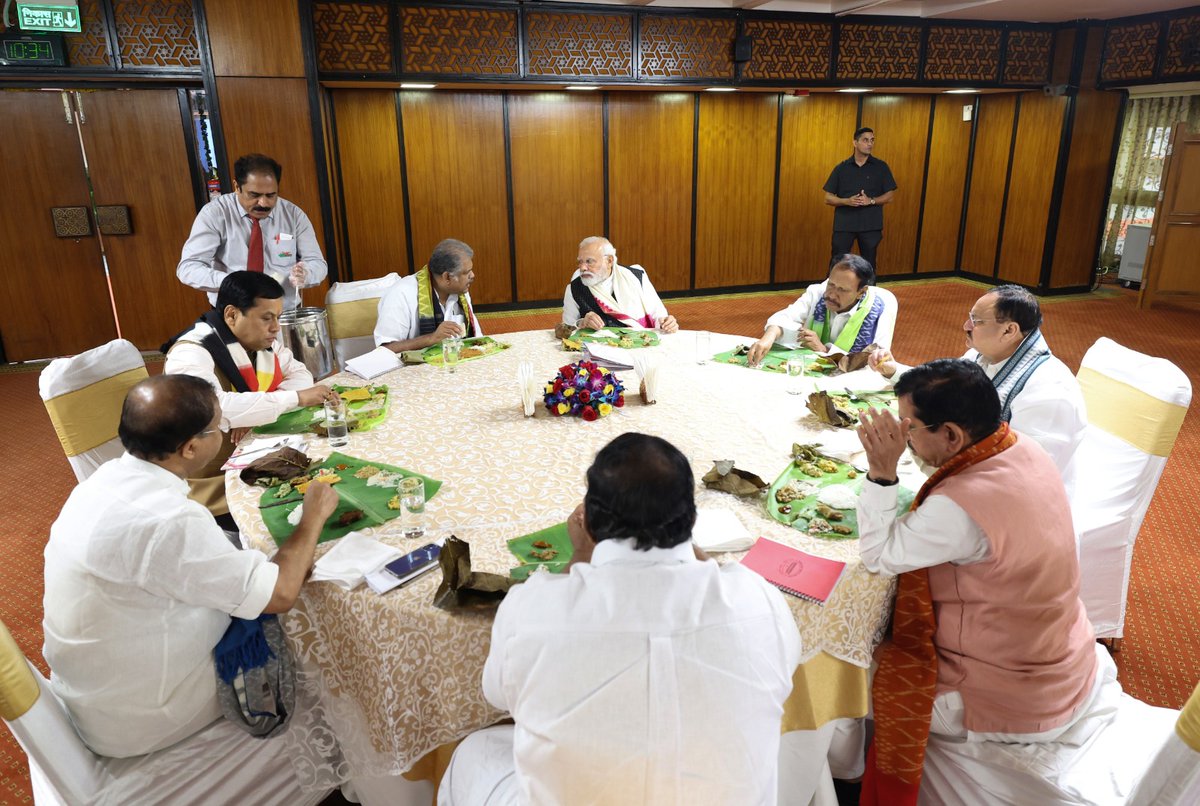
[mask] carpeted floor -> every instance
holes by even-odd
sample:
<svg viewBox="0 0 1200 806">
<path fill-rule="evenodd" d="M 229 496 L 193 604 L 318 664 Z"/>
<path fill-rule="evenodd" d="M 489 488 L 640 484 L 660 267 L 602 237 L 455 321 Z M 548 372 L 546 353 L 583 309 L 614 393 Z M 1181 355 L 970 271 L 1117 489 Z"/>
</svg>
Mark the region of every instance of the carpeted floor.
<svg viewBox="0 0 1200 806">
<path fill-rule="evenodd" d="M 1195 480 L 1200 469 L 1200 415 L 1192 406 L 1136 545 L 1124 644 L 1116 659 L 1125 691 L 1156 706 L 1180 707 L 1200 676 L 1200 540 L 1196 532 L 1200 511 Z M 37 394 L 37 372 L 0 372 L 0 407 L 10 418 L 0 460 L 7 471 L 0 475 L 0 521 L 6 525 L 6 562 L 0 565 L 0 616 L 24 651 L 45 671 L 41 657 L 42 553 L 49 527 L 75 482 Z M 1137 310 L 1135 293 L 1108 288 L 1096 294 L 1044 300 L 1045 334 L 1054 352 L 1075 370 L 1088 346 L 1104 334 L 1131 348 L 1171 360 L 1186 371 L 1195 387 L 1200 380 L 1200 372 L 1194 359 L 1196 331 L 1200 328 L 1200 309 L 1163 305 L 1149 311 Z M 964 347 L 961 325 L 971 305 L 987 286 L 959 279 L 886 284 L 901 301 L 894 351 L 899 361 L 914 363 L 936 357 L 961 355 Z M 797 291 L 667 301 L 684 328 L 759 335 L 766 317 L 793 300 Z M 0 803 L 27 803 L 31 801 L 25 756 L 7 731 L 0 731 Z M 555 310 L 482 315 L 484 330 L 492 333 L 552 327 L 559 313 Z"/>
</svg>

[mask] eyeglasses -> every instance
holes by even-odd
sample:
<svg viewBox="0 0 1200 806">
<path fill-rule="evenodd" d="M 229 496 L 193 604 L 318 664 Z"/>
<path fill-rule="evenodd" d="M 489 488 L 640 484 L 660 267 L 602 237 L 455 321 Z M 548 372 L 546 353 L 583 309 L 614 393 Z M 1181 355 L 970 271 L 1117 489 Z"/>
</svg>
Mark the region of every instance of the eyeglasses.
<svg viewBox="0 0 1200 806">
<path fill-rule="evenodd" d="M 220 420 L 218 429 L 206 429 L 199 432 L 198 436 L 206 436 L 210 434 L 215 433 L 218 431 L 228 433 L 232 427 L 230 422 L 227 418 L 223 417 Z"/>
<path fill-rule="evenodd" d="M 972 327 L 976 327 L 983 324 L 997 320 L 977 319 L 973 314 L 969 312 L 967 317 Z"/>
<path fill-rule="evenodd" d="M 939 428 L 944 423 L 937 423 L 915 426 L 910 423 L 909 428 L 910 431 Z"/>
</svg>

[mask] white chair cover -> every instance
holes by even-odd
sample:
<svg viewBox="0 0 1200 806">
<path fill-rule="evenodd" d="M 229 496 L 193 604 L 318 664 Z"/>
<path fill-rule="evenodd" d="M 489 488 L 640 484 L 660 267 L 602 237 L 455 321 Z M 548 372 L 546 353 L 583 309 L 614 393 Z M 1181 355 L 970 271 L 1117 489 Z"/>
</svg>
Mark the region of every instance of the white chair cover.
<svg viewBox="0 0 1200 806">
<path fill-rule="evenodd" d="M 1104 654 L 1097 675 L 1103 675 L 1102 685 L 1086 716 L 1058 742 L 1016 744 L 987 741 L 957 741 L 932 734 L 928 743 L 919 800 L 920 804 L 952 806 L 1074 806 L 1125 803 L 1174 725 L 1178 712 L 1147 705 L 1121 692 L 1114 665 L 1102 645 L 1097 644 L 1097 654 Z"/>
<path fill-rule="evenodd" d="M 1198 684 L 1179 716 L 1175 731 L 1168 737 L 1134 791 L 1128 802 L 1132 806 L 1193 806 L 1200 803 L 1200 684 Z"/>
<path fill-rule="evenodd" d="M 1080 548 L 1081 596 L 1098 638 L 1122 637 L 1134 543 L 1191 398 L 1191 386 L 1187 376 L 1170 362 L 1132 351 L 1107 338 L 1101 338 L 1087 351 L 1078 374 L 1088 412 L 1089 425 L 1074 459 L 1077 470 L 1076 493 L 1071 506 Z"/>
<path fill-rule="evenodd" d="M 44 368 L 39 378 L 39 391 L 58 432 L 68 459 L 79 481 L 83 481 L 105 462 L 122 454 L 123 449 L 117 436 L 117 428 L 126 390 L 146 375 L 143 357 L 132 343 L 123 339 L 119 339 L 71 357 L 55 359 Z M 61 422 L 57 415 L 71 411 L 85 411 L 88 424 Z M 77 427 L 87 434 L 64 434 L 64 427 L 70 432 Z M 109 379 L 117 379 L 116 383 L 105 386 L 99 384 Z M 87 449 L 79 450 L 80 445 L 87 445 Z"/>
<path fill-rule="evenodd" d="M 401 278 L 394 271 L 381 278 L 358 281 L 333 283 L 326 296 L 326 310 L 338 368 L 343 370 L 347 361 L 374 349 L 373 333 L 378 313 L 378 299 Z"/>
</svg>

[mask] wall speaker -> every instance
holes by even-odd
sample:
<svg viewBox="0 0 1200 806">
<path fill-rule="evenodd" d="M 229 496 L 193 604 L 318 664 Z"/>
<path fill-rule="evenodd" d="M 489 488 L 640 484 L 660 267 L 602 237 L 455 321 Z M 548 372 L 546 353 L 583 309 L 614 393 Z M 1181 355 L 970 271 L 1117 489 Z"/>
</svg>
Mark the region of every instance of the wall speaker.
<svg viewBox="0 0 1200 806">
<path fill-rule="evenodd" d="M 743 35 L 736 38 L 734 44 L 734 61 L 739 63 L 751 61 L 752 56 L 753 38 L 748 35 Z"/>
</svg>

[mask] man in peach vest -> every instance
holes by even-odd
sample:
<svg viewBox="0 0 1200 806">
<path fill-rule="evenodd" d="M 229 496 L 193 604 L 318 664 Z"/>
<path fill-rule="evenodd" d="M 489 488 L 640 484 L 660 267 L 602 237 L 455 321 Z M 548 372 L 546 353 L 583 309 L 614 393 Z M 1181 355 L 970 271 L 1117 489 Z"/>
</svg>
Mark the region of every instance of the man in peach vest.
<svg viewBox="0 0 1200 806">
<path fill-rule="evenodd" d="M 858 504 L 862 559 L 868 571 L 899 575 L 892 634 L 879 649 L 872 691 L 877 734 L 868 755 L 861 803 L 916 803 L 930 732 L 970 742 L 1054 742 L 1090 713 L 1104 688 L 1116 685 L 1115 675 L 1099 674 L 1095 637 L 1079 597 L 1079 571 L 1069 505 L 1055 462 L 1035 441 L 1008 429 L 994 385 L 976 363 L 960 359 L 941 359 L 908 371 L 897 384 L 900 419 L 886 411 L 864 412 L 859 433 L 868 457 L 869 471 Z M 897 514 L 897 464 L 907 449 L 936 470 L 919 491 L 908 514 Z"/>
</svg>

